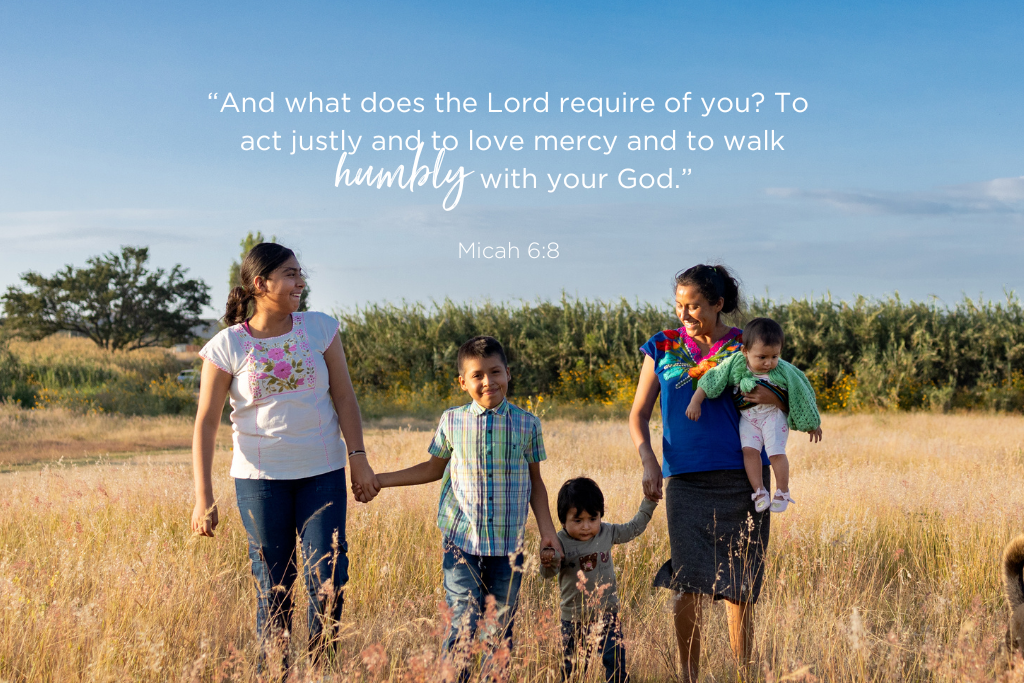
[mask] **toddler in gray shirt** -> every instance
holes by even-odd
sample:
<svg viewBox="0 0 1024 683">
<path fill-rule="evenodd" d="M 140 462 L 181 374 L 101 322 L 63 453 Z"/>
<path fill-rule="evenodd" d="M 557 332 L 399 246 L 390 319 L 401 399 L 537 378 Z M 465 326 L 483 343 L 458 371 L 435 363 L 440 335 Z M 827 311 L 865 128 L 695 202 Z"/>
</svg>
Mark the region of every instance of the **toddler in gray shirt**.
<svg viewBox="0 0 1024 683">
<path fill-rule="evenodd" d="M 565 482 L 559 492 L 557 502 L 558 516 L 563 528 L 557 535 L 566 554 L 560 560 L 553 549 L 543 549 L 541 555 L 541 573 L 546 579 L 558 575 L 560 584 L 563 651 L 562 681 L 571 675 L 578 655 L 584 665 L 589 654 L 591 638 L 587 635 L 593 632 L 599 639 L 599 649 L 606 672 L 606 680 L 621 683 L 627 680 L 621 626 L 619 621 L 615 571 L 611 555 L 612 546 L 633 540 L 645 530 L 656 508 L 656 502 L 645 499 L 633 519 L 624 524 L 603 523 L 604 499 L 601 490 L 593 480 L 581 477 Z M 583 645 L 582 653 L 577 651 L 578 645 Z"/>
</svg>

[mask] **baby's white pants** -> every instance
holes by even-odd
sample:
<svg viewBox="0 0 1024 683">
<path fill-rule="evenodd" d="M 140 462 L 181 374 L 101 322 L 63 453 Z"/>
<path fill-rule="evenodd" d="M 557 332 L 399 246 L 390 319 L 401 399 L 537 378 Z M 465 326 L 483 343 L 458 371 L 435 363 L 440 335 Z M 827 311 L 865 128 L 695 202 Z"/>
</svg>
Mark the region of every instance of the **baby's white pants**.
<svg viewBox="0 0 1024 683">
<path fill-rule="evenodd" d="M 784 454 L 789 431 L 786 414 L 776 406 L 760 404 L 742 411 L 739 424 L 739 432 L 742 448 L 754 448 L 760 451 L 763 446 L 769 457 Z"/>
</svg>

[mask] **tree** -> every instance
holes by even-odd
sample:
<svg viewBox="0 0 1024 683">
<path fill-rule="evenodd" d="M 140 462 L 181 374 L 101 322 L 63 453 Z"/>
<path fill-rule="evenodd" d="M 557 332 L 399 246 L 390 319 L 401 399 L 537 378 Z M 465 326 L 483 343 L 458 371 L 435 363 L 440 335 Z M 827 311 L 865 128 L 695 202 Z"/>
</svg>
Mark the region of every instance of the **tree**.
<svg viewBox="0 0 1024 683">
<path fill-rule="evenodd" d="M 239 261 L 232 261 L 229 268 L 229 290 L 237 286 L 242 286 L 240 275 L 240 263 L 254 246 L 265 241 L 276 243 L 276 236 L 271 236 L 267 241 L 260 231 L 255 232 L 249 231 L 246 236 L 240 241 L 241 252 Z M 307 286 L 303 288 L 300 298 L 298 311 L 304 311 L 308 310 L 307 302 L 310 290 L 307 282 Z"/>
<path fill-rule="evenodd" d="M 60 331 L 70 331 L 85 335 L 98 345 L 110 350 L 129 350 L 191 341 L 193 327 L 201 322 L 199 316 L 204 306 L 209 304 L 208 286 L 201 280 L 185 278 L 187 270 L 176 264 L 168 273 L 161 269 L 147 270 L 148 248 L 123 246 L 120 253 L 113 252 L 87 260 L 88 267 L 79 269 L 69 265 L 49 278 L 30 270 L 20 276 L 28 290 L 11 285 L 2 299 L 7 318 L 6 327 L 27 338 L 40 339 Z"/>
</svg>

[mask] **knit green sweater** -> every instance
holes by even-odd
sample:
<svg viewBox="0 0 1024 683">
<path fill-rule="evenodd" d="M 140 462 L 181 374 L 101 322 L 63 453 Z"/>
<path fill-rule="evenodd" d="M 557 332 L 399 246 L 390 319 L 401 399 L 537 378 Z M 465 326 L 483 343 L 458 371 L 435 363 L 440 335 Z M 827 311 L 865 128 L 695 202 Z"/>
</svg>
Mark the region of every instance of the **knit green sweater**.
<svg viewBox="0 0 1024 683">
<path fill-rule="evenodd" d="M 788 423 L 791 429 L 798 431 L 812 431 L 820 427 L 820 417 L 818 412 L 813 388 L 804 373 L 790 363 L 780 359 L 777 366 L 768 373 L 769 381 L 789 392 L 789 404 Z M 748 367 L 744 353 L 734 353 L 719 365 L 708 370 L 698 381 L 698 386 L 711 398 L 716 398 L 729 386 L 739 386 L 741 391 L 746 392 L 753 390 L 757 382 L 753 372 Z"/>
</svg>

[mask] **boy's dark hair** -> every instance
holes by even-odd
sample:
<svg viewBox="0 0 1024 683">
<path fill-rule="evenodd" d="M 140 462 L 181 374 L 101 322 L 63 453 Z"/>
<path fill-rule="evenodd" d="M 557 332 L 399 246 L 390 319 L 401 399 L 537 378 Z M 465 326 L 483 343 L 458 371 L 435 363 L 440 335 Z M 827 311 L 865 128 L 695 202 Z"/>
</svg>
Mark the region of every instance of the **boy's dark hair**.
<svg viewBox="0 0 1024 683">
<path fill-rule="evenodd" d="M 585 511 L 595 516 L 603 516 L 605 511 L 604 498 L 599 486 L 591 478 L 579 477 L 565 481 L 560 489 L 557 498 L 557 512 L 560 523 L 564 526 L 570 509 L 576 508 L 577 512 Z"/>
<path fill-rule="evenodd" d="M 488 336 L 477 336 L 465 342 L 459 349 L 457 357 L 457 363 L 459 374 L 462 375 L 463 364 L 466 359 L 474 358 L 481 359 L 497 355 L 505 367 L 508 367 L 507 359 L 502 346 L 495 338 Z"/>
<path fill-rule="evenodd" d="M 784 342 L 784 335 L 782 327 L 775 321 L 769 318 L 755 318 L 747 323 L 742 332 L 744 346 L 749 350 L 757 341 L 766 346 L 782 346 Z"/>
</svg>

